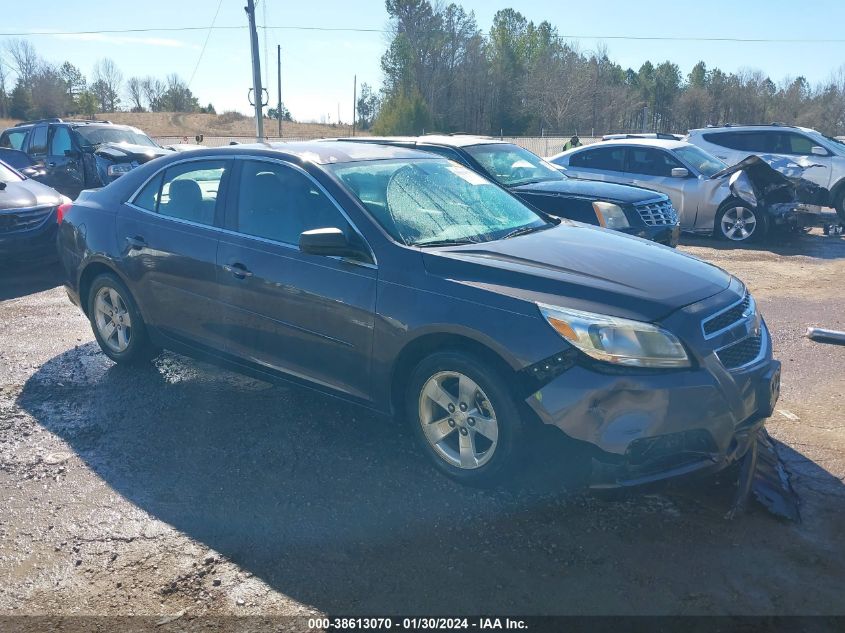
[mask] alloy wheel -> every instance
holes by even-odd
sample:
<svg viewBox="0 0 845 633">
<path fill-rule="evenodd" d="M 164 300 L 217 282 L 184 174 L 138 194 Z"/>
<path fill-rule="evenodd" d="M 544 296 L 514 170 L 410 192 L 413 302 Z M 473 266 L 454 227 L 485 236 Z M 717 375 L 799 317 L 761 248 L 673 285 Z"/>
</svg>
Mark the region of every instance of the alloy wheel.
<svg viewBox="0 0 845 633">
<path fill-rule="evenodd" d="M 132 334 L 132 325 L 126 302 L 116 289 L 106 286 L 98 291 L 94 301 L 95 323 L 100 337 L 111 350 L 118 353 L 124 352 L 129 346 Z"/>
<path fill-rule="evenodd" d="M 462 373 L 451 371 L 442 371 L 431 376 L 422 387 L 419 399 L 419 419 L 425 438 L 438 456 L 451 465 L 466 470 L 479 468 L 491 460 L 497 446 L 499 429 L 495 412 L 487 396 L 477 383 Z"/>
<path fill-rule="evenodd" d="M 727 209 L 722 216 L 720 225 L 722 233 L 726 238 L 735 241 L 743 241 L 749 239 L 755 231 L 757 222 L 755 214 L 749 209 L 745 207 L 738 206 Z"/>
</svg>

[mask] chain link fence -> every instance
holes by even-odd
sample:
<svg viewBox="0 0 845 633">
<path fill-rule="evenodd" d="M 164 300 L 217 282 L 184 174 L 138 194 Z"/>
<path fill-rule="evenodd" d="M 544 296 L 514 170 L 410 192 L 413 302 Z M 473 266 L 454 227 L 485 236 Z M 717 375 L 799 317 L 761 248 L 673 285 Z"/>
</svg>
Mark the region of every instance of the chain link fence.
<svg viewBox="0 0 845 633">
<path fill-rule="evenodd" d="M 564 147 L 571 138 L 570 136 L 496 137 L 490 137 L 518 145 L 542 157 L 547 157 L 564 151 Z M 255 143 L 255 136 L 204 136 L 200 144 L 207 147 L 219 147 L 232 144 Z M 195 138 L 183 136 L 163 136 L 154 138 L 160 145 L 165 146 L 184 144 L 196 144 Z M 268 137 L 266 142 L 297 142 L 311 140 L 324 137 Z M 579 137 L 582 145 L 590 144 L 601 140 L 601 136 L 592 136 L 588 137 Z"/>
</svg>

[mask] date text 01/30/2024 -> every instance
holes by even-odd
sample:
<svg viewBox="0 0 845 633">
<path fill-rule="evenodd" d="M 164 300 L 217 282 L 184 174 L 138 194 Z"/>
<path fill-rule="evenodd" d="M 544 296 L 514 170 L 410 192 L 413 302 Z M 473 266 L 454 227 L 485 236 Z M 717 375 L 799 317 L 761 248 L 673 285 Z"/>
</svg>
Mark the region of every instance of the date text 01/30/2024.
<svg viewBox="0 0 845 633">
<path fill-rule="evenodd" d="M 523 630 L 529 628 L 525 620 L 514 618 L 482 617 L 477 618 L 419 617 L 408 617 L 397 619 L 386 617 L 357 617 L 351 618 L 333 617 L 308 619 L 308 628 L 314 630 L 389 630 L 393 629 L 402 630 L 495 630 Z"/>
</svg>

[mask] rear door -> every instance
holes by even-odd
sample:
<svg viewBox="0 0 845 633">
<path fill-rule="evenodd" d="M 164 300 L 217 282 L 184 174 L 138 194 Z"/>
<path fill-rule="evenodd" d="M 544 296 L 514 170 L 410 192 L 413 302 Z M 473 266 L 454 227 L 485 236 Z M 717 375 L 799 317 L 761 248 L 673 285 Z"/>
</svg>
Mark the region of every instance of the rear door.
<svg viewBox="0 0 845 633">
<path fill-rule="evenodd" d="M 664 149 L 640 146 L 628 146 L 626 156 L 626 170 L 628 178 L 626 183 L 662 192 L 669 196 L 679 216 L 682 229 L 691 229 L 695 226 L 698 198 L 695 194 L 700 181 L 691 173 L 685 178 L 672 177 L 671 172 L 672 168 L 687 168 L 669 152 Z"/>
<path fill-rule="evenodd" d="M 377 277 L 375 262 L 304 254 L 298 249 L 299 236 L 304 231 L 317 228 L 339 227 L 355 240 L 363 239 L 335 201 L 313 177 L 297 166 L 275 160 L 239 159 L 238 185 L 230 198 L 234 203 L 227 215 L 227 230 L 221 237 L 218 259 L 229 350 L 236 355 L 269 368 L 314 381 L 362 398 L 368 399 Z"/>
<path fill-rule="evenodd" d="M 571 155 L 565 172 L 567 175 L 585 179 L 624 184 L 628 178 L 624 168 L 625 148 L 621 146 L 612 146 L 599 145 L 586 148 Z"/>
<path fill-rule="evenodd" d="M 63 194 L 75 199 L 84 186 L 81 157 L 79 149 L 74 146 L 70 129 L 63 125 L 50 125 L 48 152 L 45 167 L 47 174 L 45 182 Z"/>
<path fill-rule="evenodd" d="M 130 277 L 145 320 L 163 333 L 182 342 L 219 349 L 226 345 L 220 320 L 219 298 L 216 269 L 218 243 L 223 214 L 223 202 L 232 162 L 228 159 L 203 159 L 176 162 L 159 172 L 119 212 L 117 225 L 119 245 L 123 248 L 123 269 Z"/>
</svg>

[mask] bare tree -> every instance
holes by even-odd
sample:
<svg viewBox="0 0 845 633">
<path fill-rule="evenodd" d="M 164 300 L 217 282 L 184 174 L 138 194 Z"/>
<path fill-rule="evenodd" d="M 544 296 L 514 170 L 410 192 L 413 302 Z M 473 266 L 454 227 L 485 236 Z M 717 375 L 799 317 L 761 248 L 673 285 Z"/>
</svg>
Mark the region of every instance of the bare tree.
<svg viewBox="0 0 845 633">
<path fill-rule="evenodd" d="M 99 90 L 95 90 L 98 94 L 103 111 L 107 111 L 111 112 L 116 110 L 120 101 L 119 95 L 123 84 L 123 75 L 111 58 L 102 58 L 95 64 L 93 74 L 94 85 L 98 86 Z"/>
<path fill-rule="evenodd" d="M 151 76 L 147 76 L 141 80 L 141 90 L 143 95 L 147 102 L 149 109 L 154 112 L 162 111 L 163 98 L 167 88 L 162 81 Z"/>
<path fill-rule="evenodd" d="M 127 90 L 132 107 L 132 112 L 143 112 L 144 109 L 142 101 L 144 92 L 143 87 L 143 80 L 138 77 L 131 77 L 127 82 Z"/>
<path fill-rule="evenodd" d="M 33 45 L 28 40 L 22 39 L 14 39 L 7 42 L 6 47 L 12 59 L 13 65 L 20 81 L 27 89 L 31 88 L 33 80 L 37 73 L 41 62 Z"/>
<path fill-rule="evenodd" d="M 1 57 L 0 59 L 0 118 L 6 118 L 8 115 L 8 98 L 9 96 L 7 90 L 7 73 L 5 65 Z"/>
</svg>

